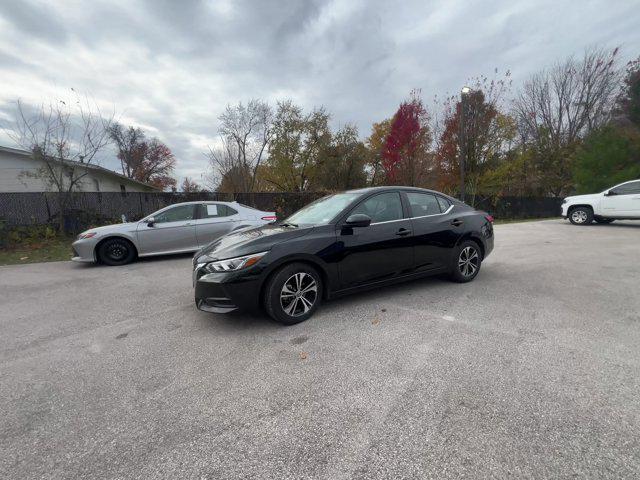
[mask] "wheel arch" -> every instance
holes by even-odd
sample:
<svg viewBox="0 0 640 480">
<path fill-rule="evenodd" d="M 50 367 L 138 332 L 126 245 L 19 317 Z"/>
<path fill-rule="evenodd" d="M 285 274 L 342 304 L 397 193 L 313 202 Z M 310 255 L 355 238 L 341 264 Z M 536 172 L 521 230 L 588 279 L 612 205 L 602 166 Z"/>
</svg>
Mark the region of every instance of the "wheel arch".
<svg viewBox="0 0 640 480">
<path fill-rule="evenodd" d="M 261 306 L 264 300 L 264 293 L 270 279 L 284 266 L 294 263 L 301 263 L 309 265 L 317 271 L 320 276 L 323 283 L 323 287 L 322 298 L 326 300 L 329 296 L 330 286 L 330 278 L 327 270 L 320 260 L 310 255 L 293 255 L 282 258 L 269 269 L 260 287 L 259 297 Z"/>
<path fill-rule="evenodd" d="M 593 206 L 593 205 L 588 204 L 584 203 L 576 203 L 578 204 L 573 204 L 567 207 L 567 215 L 569 215 L 575 208 L 584 207 L 591 209 L 594 213 L 595 215 L 595 210 Z"/>
<path fill-rule="evenodd" d="M 461 236 L 456 244 L 456 248 L 457 247 L 467 240 L 470 240 L 477 244 L 480 249 L 483 260 L 485 257 L 486 251 L 484 242 L 482 239 L 480 234 L 476 232 L 468 232 Z"/>
</svg>

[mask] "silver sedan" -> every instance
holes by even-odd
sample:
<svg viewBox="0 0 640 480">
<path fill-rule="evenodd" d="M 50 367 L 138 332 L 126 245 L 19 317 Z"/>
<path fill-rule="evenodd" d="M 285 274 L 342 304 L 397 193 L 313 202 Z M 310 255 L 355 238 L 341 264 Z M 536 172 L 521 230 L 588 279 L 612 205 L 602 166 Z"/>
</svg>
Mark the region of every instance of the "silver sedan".
<svg viewBox="0 0 640 480">
<path fill-rule="evenodd" d="M 235 202 L 215 202 L 204 201 L 174 204 L 159 210 L 136 222 L 117 224 L 94 228 L 81 233 L 72 245 L 74 262 L 99 262 L 109 265 L 123 265 L 132 261 L 137 257 L 183 253 L 195 251 L 228 233 L 246 227 L 263 225 L 275 221 L 276 217 L 274 212 L 261 211 Z"/>
</svg>

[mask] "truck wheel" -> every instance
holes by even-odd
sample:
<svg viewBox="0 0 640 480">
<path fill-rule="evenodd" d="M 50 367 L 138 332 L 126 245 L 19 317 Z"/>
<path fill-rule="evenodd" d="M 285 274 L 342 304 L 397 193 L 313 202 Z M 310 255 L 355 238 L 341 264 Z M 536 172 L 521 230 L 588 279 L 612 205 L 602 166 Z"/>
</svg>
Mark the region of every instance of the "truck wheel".
<svg viewBox="0 0 640 480">
<path fill-rule="evenodd" d="M 590 207 L 580 206 L 572 209 L 569 215 L 569 219 L 572 224 L 577 225 L 586 225 L 591 224 L 594 218 L 593 211 Z"/>
</svg>

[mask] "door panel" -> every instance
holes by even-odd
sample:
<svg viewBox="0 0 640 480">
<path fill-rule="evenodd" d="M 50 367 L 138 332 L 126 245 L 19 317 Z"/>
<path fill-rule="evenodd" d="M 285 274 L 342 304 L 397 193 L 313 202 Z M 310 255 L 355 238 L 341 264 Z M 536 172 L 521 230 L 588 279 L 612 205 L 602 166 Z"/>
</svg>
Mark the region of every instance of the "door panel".
<svg viewBox="0 0 640 480">
<path fill-rule="evenodd" d="M 241 219 L 237 211 L 223 204 L 205 204 L 197 206 L 200 210 L 196 222 L 196 236 L 199 247 L 203 247 L 220 237 L 232 231 Z"/>
<path fill-rule="evenodd" d="M 609 191 L 609 195 L 604 195 L 601 202 L 602 210 L 602 214 L 607 217 L 624 217 L 629 216 L 633 217 L 640 216 L 640 181 L 627 183 L 613 188 Z"/>
<path fill-rule="evenodd" d="M 195 210 L 193 205 L 179 205 L 165 210 L 154 216 L 155 220 L 154 224 L 151 226 L 144 222 L 139 222 L 137 231 L 141 254 L 158 253 L 164 252 L 196 250 L 198 247 L 196 239 L 196 233 L 194 215 Z"/>
<path fill-rule="evenodd" d="M 373 224 L 368 227 L 358 228 L 343 227 L 339 233 L 339 240 L 343 243 L 344 255 L 339 265 L 341 283 L 344 288 L 399 275 L 411 269 L 413 265 L 413 247 L 410 233 L 404 236 L 398 235 L 402 229 L 411 232 L 411 220 L 398 221 Z"/>
<path fill-rule="evenodd" d="M 417 270 L 425 271 L 449 267 L 451 250 L 456 244 L 464 232 L 464 218 L 459 216 L 453 216 L 450 202 L 444 198 L 434 194 L 407 192 L 406 197 L 412 217 L 412 221 L 415 266 Z"/>
<path fill-rule="evenodd" d="M 403 218 L 403 211 L 399 193 L 395 192 L 389 192 L 372 196 L 362 202 L 351 211 L 349 215 L 357 213 L 365 214 L 371 217 L 372 221 L 371 226 L 356 228 L 343 226 L 338 233 L 339 241 L 343 243 L 344 254 L 339 264 L 340 277 L 342 288 L 345 288 L 396 276 L 411 270 L 413 266 L 413 252 L 411 226 L 411 221 Z"/>
</svg>

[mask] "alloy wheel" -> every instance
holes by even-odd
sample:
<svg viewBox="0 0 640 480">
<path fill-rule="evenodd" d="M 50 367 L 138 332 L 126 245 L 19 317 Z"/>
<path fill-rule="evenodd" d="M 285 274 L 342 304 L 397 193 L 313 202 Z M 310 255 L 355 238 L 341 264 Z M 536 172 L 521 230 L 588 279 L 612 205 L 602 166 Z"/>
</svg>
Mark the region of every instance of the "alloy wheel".
<svg viewBox="0 0 640 480">
<path fill-rule="evenodd" d="M 284 283 L 280 293 L 280 303 L 282 308 L 287 315 L 295 317 L 306 314 L 313 306 L 317 300 L 318 288 L 317 282 L 310 274 L 303 272 L 298 272 L 289 277 Z"/>
<path fill-rule="evenodd" d="M 580 224 L 586 222 L 588 217 L 586 212 L 583 210 L 575 210 L 571 215 L 572 220 L 576 223 Z"/>
<path fill-rule="evenodd" d="M 470 246 L 466 246 L 460 253 L 458 260 L 458 267 L 461 274 L 465 277 L 469 277 L 475 274 L 479 268 L 480 258 L 478 252 L 474 247 Z"/>
</svg>

